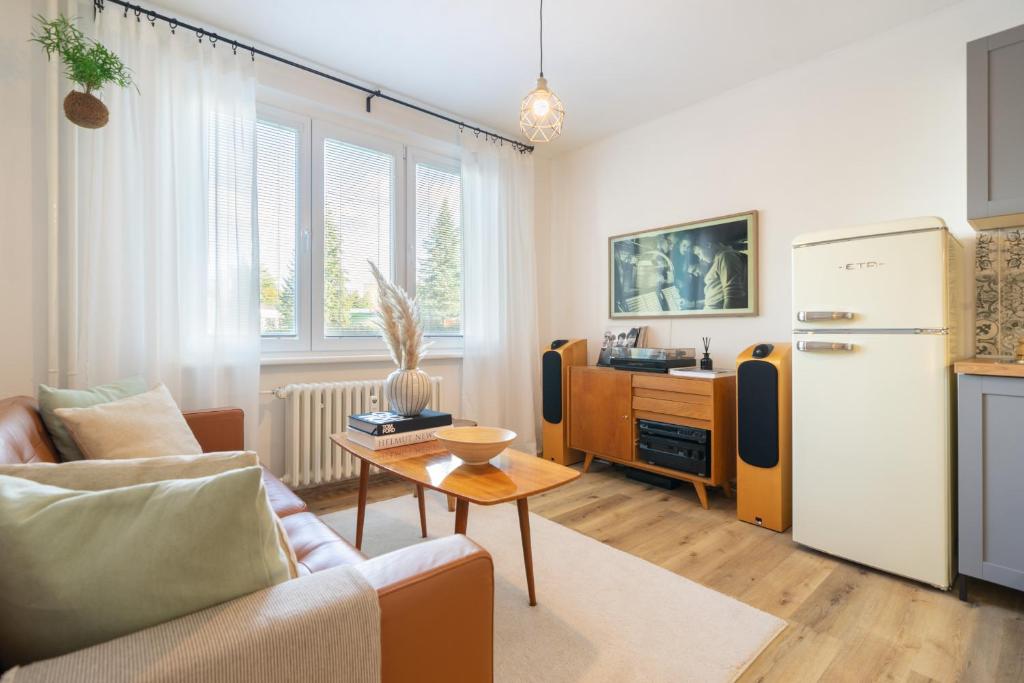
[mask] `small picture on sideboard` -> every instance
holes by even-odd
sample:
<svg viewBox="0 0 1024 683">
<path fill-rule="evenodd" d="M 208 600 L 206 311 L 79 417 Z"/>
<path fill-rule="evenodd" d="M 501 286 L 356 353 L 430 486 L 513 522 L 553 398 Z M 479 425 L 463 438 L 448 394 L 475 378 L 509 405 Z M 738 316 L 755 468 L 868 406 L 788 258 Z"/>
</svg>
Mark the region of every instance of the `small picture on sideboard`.
<svg viewBox="0 0 1024 683">
<path fill-rule="evenodd" d="M 757 315 L 757 211 L 748 212 L 609 237 L 609 308 L 611 318 Z"/>
</svg>

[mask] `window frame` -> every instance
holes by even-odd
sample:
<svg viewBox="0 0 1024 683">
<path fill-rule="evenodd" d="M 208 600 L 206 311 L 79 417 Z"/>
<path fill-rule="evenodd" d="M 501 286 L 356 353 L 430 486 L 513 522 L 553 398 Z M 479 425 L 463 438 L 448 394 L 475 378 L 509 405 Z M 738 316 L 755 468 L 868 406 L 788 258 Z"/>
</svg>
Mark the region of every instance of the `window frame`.
<svg viewBox="0 0 1024 683">
<path fill-rule="evenodd" d="M 312 229 L 310 203 L 307 199 L 311 191 L 310 143 L 312 121 L 310 117 L 268 105 L 257 104 L 257 119 L 298 130 L 297 194 L 295 248 L 296 328 L 296 336 L 268 335 L 261 334 L 261 353 L 292 353 L 305 351 L 310 348 L 310 329 L 308 322 L 311 313 L 310 280 L 311 237 Z M 258 240 L 259 230 L 259 218 L 257 210 L 256 231 Z M 258 184 L 254 181 L 254 192 L 258 191 Z M 254 204 L 258 204 L 258 199 L 254 196 Z"/>
<path fill-rule="evenodd" d="M 328 337 L 324 335 L 324 172 L 324 140 L 329 138 L 392 155 L 395 160 L 393 184 L 391 238 L 392 248 L 390 277 L 414 296 L 416 284 L 416 211 L 415 174 L 417 163 L 461 174 L 461 163 L 454 149 L 450 154 L 433 151 L 423 144 L 402 141 L 404 137 L 416 139 L 416 135 L 401 136 L 375 133 L 322 115 L 309 115 L 258 102 L 256 118 L 300 129 L 299 162 L 299 223 L 296 240 L 297 335 L 293 337 L 261 336 L 261 355 L 269 361 L 297 358 L 322 359 L 327 357 L 386 358 L 386 346 L 379 335 Z M 425 335 L 432 352 L 428 356 L 450 357 L 461 356 L 465 329 L 465 287 L 463 282 L 462 331 L 457 335 Z M 465 249 L 462 253 L 462 272 L 465 272 Z"/>
</svg>

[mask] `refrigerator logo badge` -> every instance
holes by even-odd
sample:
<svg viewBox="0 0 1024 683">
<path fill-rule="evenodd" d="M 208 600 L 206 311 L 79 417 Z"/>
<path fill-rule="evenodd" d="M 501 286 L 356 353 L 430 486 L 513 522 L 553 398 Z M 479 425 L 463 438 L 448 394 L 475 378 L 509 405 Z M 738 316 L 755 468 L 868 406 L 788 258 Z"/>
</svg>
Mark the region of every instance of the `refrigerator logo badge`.
<svg viewBox="0 0 1024 683">
<path fill-rule="evenodd" d="M 838 266 L 839 269 L 848 271 L 859 270 L 865 270 L 876 269 L 886 264 L 876 261 L 867 261 L 863 262 L 858 262 L 842 264 Z"/>
</svg>

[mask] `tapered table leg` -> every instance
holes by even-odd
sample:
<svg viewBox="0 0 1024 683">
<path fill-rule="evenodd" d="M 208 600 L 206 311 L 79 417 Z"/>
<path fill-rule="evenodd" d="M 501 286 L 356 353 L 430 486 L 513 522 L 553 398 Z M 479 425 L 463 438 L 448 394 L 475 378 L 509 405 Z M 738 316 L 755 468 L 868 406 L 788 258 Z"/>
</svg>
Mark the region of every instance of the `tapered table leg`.
<svg viewBox="0 0 1024 683">
<path fill-rule="evenodd" d="M 537 606 L 535 590 L 532 557 L 532 549 L 530 529 L 528 504 L 526 498 L 519 498 L 517 502 L 523 552 L 529 596 L 529 606 Z"/>
<path fill-rule="evenodd" d="M 367 498 L 368 480 L 370 468 L 370 463 L 365 460 L 360 460 L 360 477 L 358 499 L 355 546 L 357 550 L 361 549 L 365 516 L 365 511 Z"/>
<path fill-rule="evenodd" d="M 455 496 L 451 495 L 452 494 L 447 494 L 447 501 L 448 511 L 452 513 L 455 509 L 456 501 Z"/>
<path fill-rule="evenodd" d="M 467 500 L 458 497 L 456 504 L 455 517 L 455 533 L 465 535 L 468 522 L 468 510 L 469 504 Z"/>
<path fill-rule="evenodd" d="M 427 538 L 427 528 L 426 517 L 424 487 L 418 484 L 416 487 L 416 493 L 418 500 L 418 502 L 421 530 L 421 534 L 423 538 Z"/>
</svg>

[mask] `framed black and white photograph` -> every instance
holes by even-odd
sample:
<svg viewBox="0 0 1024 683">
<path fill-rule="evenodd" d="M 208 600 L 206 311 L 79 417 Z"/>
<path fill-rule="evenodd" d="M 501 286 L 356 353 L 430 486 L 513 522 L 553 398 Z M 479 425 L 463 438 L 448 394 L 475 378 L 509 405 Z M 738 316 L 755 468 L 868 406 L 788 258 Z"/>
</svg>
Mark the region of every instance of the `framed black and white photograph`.
<svg viewBox="0 0 1024 683">
<path fill-rule="evenodd" d="M 757 315 L 757 211 L 743 213 L 609 237 L 610 318 L 627 318 Z"/>
</svg>

